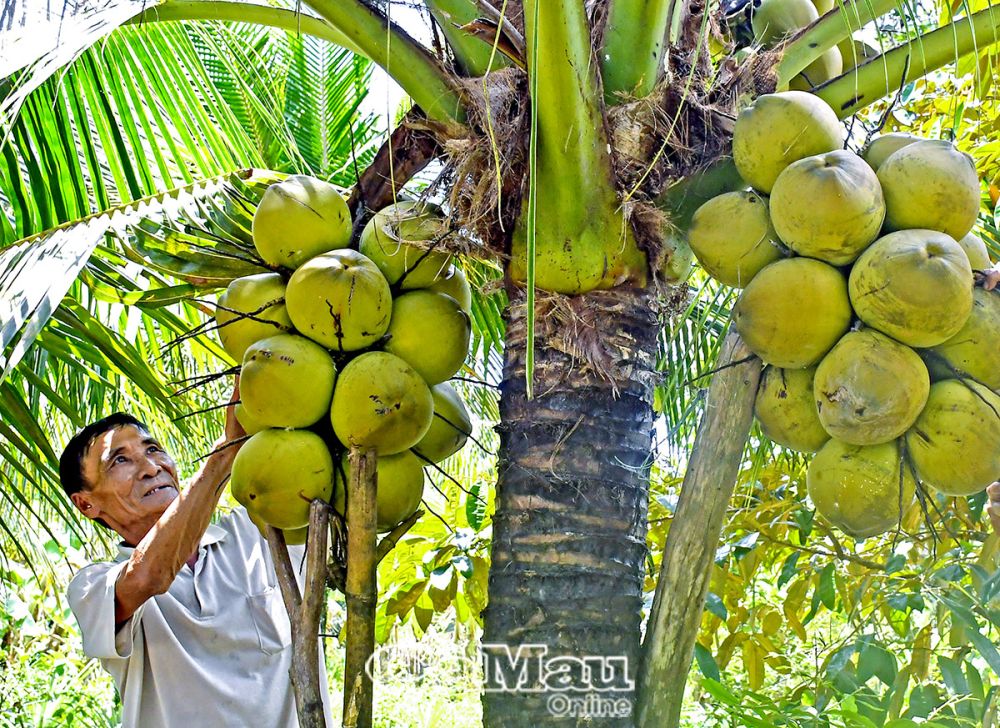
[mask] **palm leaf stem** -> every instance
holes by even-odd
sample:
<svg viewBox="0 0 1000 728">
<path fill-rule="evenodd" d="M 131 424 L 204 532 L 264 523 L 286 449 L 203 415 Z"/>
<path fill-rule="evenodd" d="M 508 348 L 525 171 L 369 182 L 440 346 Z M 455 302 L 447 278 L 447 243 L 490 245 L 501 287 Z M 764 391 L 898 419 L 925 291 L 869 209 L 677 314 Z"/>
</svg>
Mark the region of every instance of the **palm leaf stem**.
<svg viewBox="0 0 1000 728">
<path fill-rule="evenodd" d="M 309 5 L 360 48 L 365 54 L 386 71 L 421 108 L 430 119 L 441 122 L 461 122 L 464 118 L 464 107 L 458 88 L 449 74 L 434 57 L 387 17 L 360 0 L 310 0 Z"/>
<path fill-rule="evenodd" d="M 509 59 L 498 50 L 497 42 L 488 43 L 465 28 L 480 19 L 481 14 L 476 4 L 470 0 L 425 0 L 426 5 L 446 38 L 464 74 L 470 77 L 483 77 L 492 70 L 497 70 L 511 65 Z M 500 41 L 500 27 L 495 40 Z"/>
<path fill-rule="evenodd" d="M 850 72 L 828 82 L 817 88 L 815 93 L 826 102 L 844 119 L 881 98 L 896 93 L 898 89 L 968 54 L 1000 42 L 1000 7 L 989 7 L 966 18 L 958 19 L 947 25 L 920 36 L 918 40 L 904 44 L 868 61 Z"/>
<path fill-rule="evenodd" d="M 790 80 L 802 71 L 825 52 L 864 27 L 868 23 L 888 12 L 899 5 L 899 0 L 855 0 L 848 3 L 837 3 L 836 7 L 793 37 L 784 48 L 781 59 L 776 67 L 778 88 L 784 88 Z"/>
<path fill-rule="evenodd" d="M 249 2 L 241 2 L 226 0 L 167 0 L 162 3 L 149 8 L 129 21 L 129 24 L 141 25 L 152 22 L 181 21 L 205 21 L 209 20 L 239 22 L 262 25 L 317 37 L 348 49 L 359 55 L 367 55 L 349 37 L 322 19 L 296 11 Z"/>
<path fill-rule="evenodd" d="M 603 47 L 600 53 L 605 103 L 609 105 L 616 105 L 630 98 L 642 98 L 651 93 L 662 72 L 668 25 L 675 3 L 671 0 L 613 0 L 608 11 L 608 18 L 604 33 Z"/>
</svg>

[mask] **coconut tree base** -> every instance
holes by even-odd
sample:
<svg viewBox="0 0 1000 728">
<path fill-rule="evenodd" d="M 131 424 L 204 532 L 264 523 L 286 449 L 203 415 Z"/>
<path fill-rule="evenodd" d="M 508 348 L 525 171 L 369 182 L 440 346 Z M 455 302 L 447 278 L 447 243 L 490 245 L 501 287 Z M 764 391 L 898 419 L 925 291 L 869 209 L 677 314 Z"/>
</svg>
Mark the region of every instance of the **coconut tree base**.
<svg viewBox="0 0 1000 728">
<path fill-rule="evenodd" d="M 538 296 L 532 400 L 527 397 L 525 371 L 527 331 L 523 290 L 511 291 L 501 403 L 501 442 L 488 607 L 485 611 L 484 664 L 486 671 L 484 726 L 495 727 L 557 725 L 630 726 L 639 649 L 650 455 L 652 443 L 657 319 L 648 293 L 623 288 L 576 297 Z M 615 700 L 604 709 L 594 709 L 593 698 Z M 564 655 L 577 661 L 551 662 Z M 546 681 L 546 668 L 559 672 Z M 592 695 L 590 708 L 580 702 Z M 581 658 L 598 658 L 583 666 Z"/>
</svg>

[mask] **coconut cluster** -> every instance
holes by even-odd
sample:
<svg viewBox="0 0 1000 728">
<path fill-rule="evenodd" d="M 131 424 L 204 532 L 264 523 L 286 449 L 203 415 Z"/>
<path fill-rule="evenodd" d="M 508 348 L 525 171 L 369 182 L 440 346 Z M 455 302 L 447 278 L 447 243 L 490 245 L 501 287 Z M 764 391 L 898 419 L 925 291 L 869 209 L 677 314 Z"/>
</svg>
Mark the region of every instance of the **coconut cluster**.
<svg viewBox="0 0 1000 728">
<path fill-rule="evenodd" d="M 912 502 L 918 483 L 947 495 L 966 496 L 981 490 L 1000 475 L 1000 292 L 976 287 L 974 273 L 991 265 L 985 244 L 971 233 L 980 205 L 980 184 L 971 158 L 948 143 L 892 133 L 876 139 L 858 155 L 845 150 L 843 130 L 833 110 L 811 94 L 793 91 L 762 96 L 736 119 L 732 151 L 738 171 L 753 189 L 722 194 L 697 209 L 688 234 L 691 247 L 708 274 L 742 290 L 733 311 L 733 325 L 747 344 L 766 364 L 754 411 L 762 429 L 773 441 L 793 450 L 815 453 L 807 473 L 807 488 L 818 511 L 847 534 L 863 539 L 892 529 Z"/>
<path fill-rule="evenodd" d="M 318 497 L 345 511 L 349 448 L 358 447 L 377 453 L 377 529 L 389 531 L 417 511 L 423 492 L 425 466 L 442 460 L 463 448 L 472 424 L 460 394 L 447 382 L 462 366 L 469 350 L 471 291 L 464 275 L 440 245 L 449 232 L 439 208 L 407 200 L 379 211 L 363 230 L 357 249 L 351 248 L 352 220 L 346 203 L 334 185 L 310 177 L 294 176 L 267 188 L 253 219 L 252 232 L 257 253 L 273 271 L 235 279 L 218 299 L 216 319 L 222 347 L 241 365 L 241 399 L 235 415 L 250 436 L 234 460 L 230 490 L 258 525 L 268 524 L 284 530 L 289 543 L 304 540 L 310 502 Z"/>
</svg>

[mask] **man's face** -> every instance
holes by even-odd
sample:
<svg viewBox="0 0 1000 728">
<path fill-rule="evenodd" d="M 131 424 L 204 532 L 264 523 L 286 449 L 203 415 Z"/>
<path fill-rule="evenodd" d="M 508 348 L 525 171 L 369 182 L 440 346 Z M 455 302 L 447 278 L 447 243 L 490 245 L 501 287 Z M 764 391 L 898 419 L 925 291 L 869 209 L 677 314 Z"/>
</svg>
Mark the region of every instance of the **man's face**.
<svg viewBox="0 0 1000 728">
<path fill-rule="evenodd" d="M 132 425 L 126 425 L 98 435 L 91 443 L 81 462 L 81 469 L 87 488 L 71 495 L 74 504 L 88 517 L 102 520 L 132 544 L 137 543 L 160 517 L 179 492 L 175 463 L 150 434 Z"/>
</svg>

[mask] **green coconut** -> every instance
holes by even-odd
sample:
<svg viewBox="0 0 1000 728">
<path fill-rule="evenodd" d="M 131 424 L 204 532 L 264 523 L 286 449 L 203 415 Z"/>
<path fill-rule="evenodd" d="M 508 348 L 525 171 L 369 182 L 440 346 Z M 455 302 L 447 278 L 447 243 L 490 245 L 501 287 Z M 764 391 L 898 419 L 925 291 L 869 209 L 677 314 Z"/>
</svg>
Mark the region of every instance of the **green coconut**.
<svg viewBox="0 0 1000 728">
<path fill-rule="evenodd" d="M 727 285 L 740 288 L 744 287 L 760 269 L 782 257 L 782 250 L 771 222 L 766 199 L 751 191 L 737 191 L 716 196 L 699 207 L 694 214 L 688 233 L 688 241 L 701 266 L 713 277 Z"/>
<path fill-rule="evenodd" d="M 873 170 L 877 171 L 888 157 L 900 149 L 916 142 L 927 141 L 923 138 L 908 133 L 894 132 L 882 135 L 869 142 L 860 152 L 862 159 L 871 166 Z"/>
<path fill-rule="evenodd" d="M 789 89 L 804 91 L 808 91 L 840 75 L 843 71 L 843 59 L 839 48 L 834 46 L 823 53 L 791 80 L 789 84 Z"/>
<path fill-rule="evenodd" d="M 262 259 L 271 265 L 295 268 L 316 255 L 349 245 L 352 229 L 350 213 L 346 203 L 336 188 L 327 182 L 309 176 L 297 175 L 269 187 L 265 192 L 253 218 L 252 231 L 255 246 Z"/>
<path fill-rule="evenodd" d="M 927 404 L 906 436 L 907 449 L 917 473 L 922 482 L 947 495 L 966 496 L 979 492 L 1000 476 L 1000 395 L 980 384 L 967 380 L 951 379 L 933 383 Z"/>
<path fill-rule="evenodd" d="M 418 457 L 407 451 L 399 454 L 377 458 L 376 519 L 376 529 L 380 532 L 389 531 L 412 515 L 419 507 L 423 493 L 424 475 L 422 463 Z M 349 455 L 345 453 L 341 461 L 341 467 L 337 470 L 334 506 L 338 512 L 346 515 L 346 489 L 345 478 L 349 478 Z"/>
<path fill-rule="evenodd" d="M 836 4 L 835 0 L 811 0 L 820 17 L 834 8 Z"/>
<path fill-rule="evenodd" d="M 872 445 L 890 441 L 900 436 L 912 425 L 926 402 L 930 385 L 928 370 L 917 352 L 871 329 L 847 333 L 821 361 L 817 369 L 814 384 L 815 400 L 823 427 L 835 438 L 853 445 Z"/>
<path fill-rule="evenodd" d="M 765 435 L 775 442 L 789 449 L 802 452 L 816 452 L 830 437 L 820 422 L 813 392 L 814 367 L 803 369 L 784 369 L 768 365 L 763 372 L 754 407 L 755 415 Z"/>
<path fill-rule="evenodd" d="M 436 205 L 411 201 L 403 201 L 383 209 L 370 220 L 362 232 L 359 250 L 376 264 L 390 284 L 397 285 L 404 290 L 425 288 L 444 278 L 450 269 L 451 255 L 441 248 L 442 241 L 448 236 L 448 227 Z"/>
<path fill-rule="evenodd" d="M 685 235 L 674 232 L 666 234 L 663 245 L 660 250 L 658 258 L 655 262 L 654 268 L 660 281 L 668 285 L 679 285 L 689 278 L 694 269 L 695 261 L 695 255 Z"/>
<path fill-rule="evenodd" d="M 336 368 L 328 353 L 320 346 L 304 337 L 291 334 L 282 334 L 255 343 L 247 351 L 242 364 L 240 386 L 242 406 L 252 420 L 270 427 L 303 428 L 316 423 L 328 412 L 336 378 Z"/>
<path fill-rule="evenodd" d="M 355 351 L 370 346 L 383 336 L 388 329 L 392 303 L 390 288 L 377 266 L 362 254 L 352 250 L 338 250 L 316 256 L 302 265 L 290 278 L 286 294 L 286 304 L 289 315 L 298 332 L 329 349 L 337 351 Z"/>
<path fill-rule="evenodd" d="M 218 299 L 215 317 L 221 343 L 225 350 L 238 362 L 242 360 L 246 350 L 253 342 L 292 330 L 292 324 L 285 305 L 286 284 L 278 273 L 263 273 L 234 279 Z"/>
<path fill-rule="evenodd" d="M 819 14 L 812 0 L 762 0 L 758 6 L 752 8 L 751 25 L 755 41 L 765 46 L 771 46 L 793 32 L 803 28 L 819 18 Z"/>
<path fill-rule="evenodd" d="M 733 310 L 733 319 L 736 329 L 750 349 L 768 363 L 778 367 L 798 369 L 817 364 L 849 328 L 852 315 L 847 293 L 847 282 L 837 269 L 823 262 L 807 258 L 791 258 L 773 263 L 762 269 L 742 292 Z"/>
<path fill-rule="evenodd" d="M 924 355 L 933 381 L 965 376 L 973 378 L 994 390 L 1000 390 L 1000 289 L 989 291 L 978 287 L 973 290 L 973 305 L 971 313 L 963 326 L 953 337 L 938 345 L 925 350 Z"/>
<path fill-rule="evenodd" d="M 942 343 L 952 337 L 962 328 L 972 309 L 973 275 L 967 256 L 957 242 L 945 234 L 930 230 L 904 230 L 884 236 L 871 245 L 856 261 L 851 271 L 849 282 L 850 299 L 858 316 L 868 325 L 910 346 L 929 347 Z"/>
<path fill-rule="evenodd" d="M 234 410 L 234 414 L 238 422 L 243 428 L 247 435 L 252 435 L 265 429 L 267 429 L 267 425 L 256 420 L 248 413 L 242 402 L 235 404 Z"/>
<path fill-rule="evenodd" d="M 461 367 L 468 353 L 471 331 L 471 322 L 469 317 L 453 297 L 427 290 L 416 290 L 399 296 L 392 303 L 392 316 L 384 349 L 407 362 L 431 385 L 444 381 L 454 375 Z"/>
<path fill-rule="evenodd" d="M 927 229 L 941 231 L 958 241 L 970 232 L 978 216 L 981 196 L 979 180 L 972 157 L 960 151 L 948 141 L 924 140 L 907 145 L 890 155 L 877 170 L 886 200 L 886 226 L 888 230 Z"/>
<path fill-rule="evenodd" d="M 774 227 L 783 242 L 800 255 L 819 259 L 837 265 L 849 264 L 878 236 L 885 214 L 885 204 L 877 176 L 856 154 L 842 150 L 808 157 L 792 163 L 779 176 L 773 187 L 769 203 L 770 212 Z"/>
<path fill-rule="evenodd" d="M 466 313 L 471 315 L 472 297 L 472 292 L 466 276 L 458 266 L 451 265 L 443 277 L 429 286 L 428 290 L 448 295 L 455 299 Z"/>
<path fill-rule="evenodd" d="M 957 241 L 966 253 L 969 259 L 971 267 L 975 271 L 987 270 L 992 266 L 987 247 L 981 238 L 971 232 Z"/>
<path fill-rule="evenodd" d="M 300 528 L 288 529 L 281 529 L 285 540 L 286 545 L 300 545 L 305 543 L 308 533 L 308 524 Z M 248 510 L 248 516 L 253 524 L 257 527 L 262 537 L 267 538 L 266 529 L 267 524 Z"/>
<path fill-rule="evenodd" d="M 818 512 L 843 532 L 857 539 L 861 539 L 885 533 L 897 527 L 903 514 L 912 503 L 915 495 L 915 483 L 909 469 L 903 465 L 898 440 L 867 446 L 852 445 L 832 438 L 814 456 L 807 470 L 807 491 Z"/>
<path fill-rule="evenodd" d="M 333 462 L 328 449 L 319 436 L 304 430 L 266 429 L 254 435 L 242 445 L 233 462 L 230 485 L 233 497 L 244 506 L 254 519 L 282 529 L 298 529 L 308 524 L 310 503 L 315 499 L 329 500 L 332 494 L 334 473 Z"/>
<path fill-rule="evenodd" d="M 356 447 L 375 450 L 379 456 L 400 453 L 418 443 L 430 426 L 433 415 L 433 402 L 430 388 L 416 370 L 399 357 L 387 352 L 368 352 L 358 356 L 345 366 L 338 379 L 330 412 L 333 429 L 339 441 L 347 448 Z"/>
<path fill-rule="evenodd" d="M 733 145 L 733 159 L 739 173 L 744 180 L 758 190 L 769 194 L 779 174 L 789 165 L 803 158 L 843 148 L 844 132 L 836 113 L 823 101 L 812 94 L 800 91 L 787 91 L 779 93 L 762 95 L 740 113 L 734 126 Z"/>
<path fill-rule="evenodd" d="M 465 405 L 457 391 L 449 383 L 443 382 L 431 388 L 434 410 L 434 416 L 430 427 L 421 440 L 412 448 L 415 453 L 430 462 L 438 463 L 463 448 L 472 431 L 472 423 Z"/>
<path fill-rule="evenodd" d="M 879 55 L 878 49 L 854 37 L 848 37 L 836 45 L 840 52 L 842 60 L 842 73 L 859 66 L 866 61 Z"/>
</svg>

